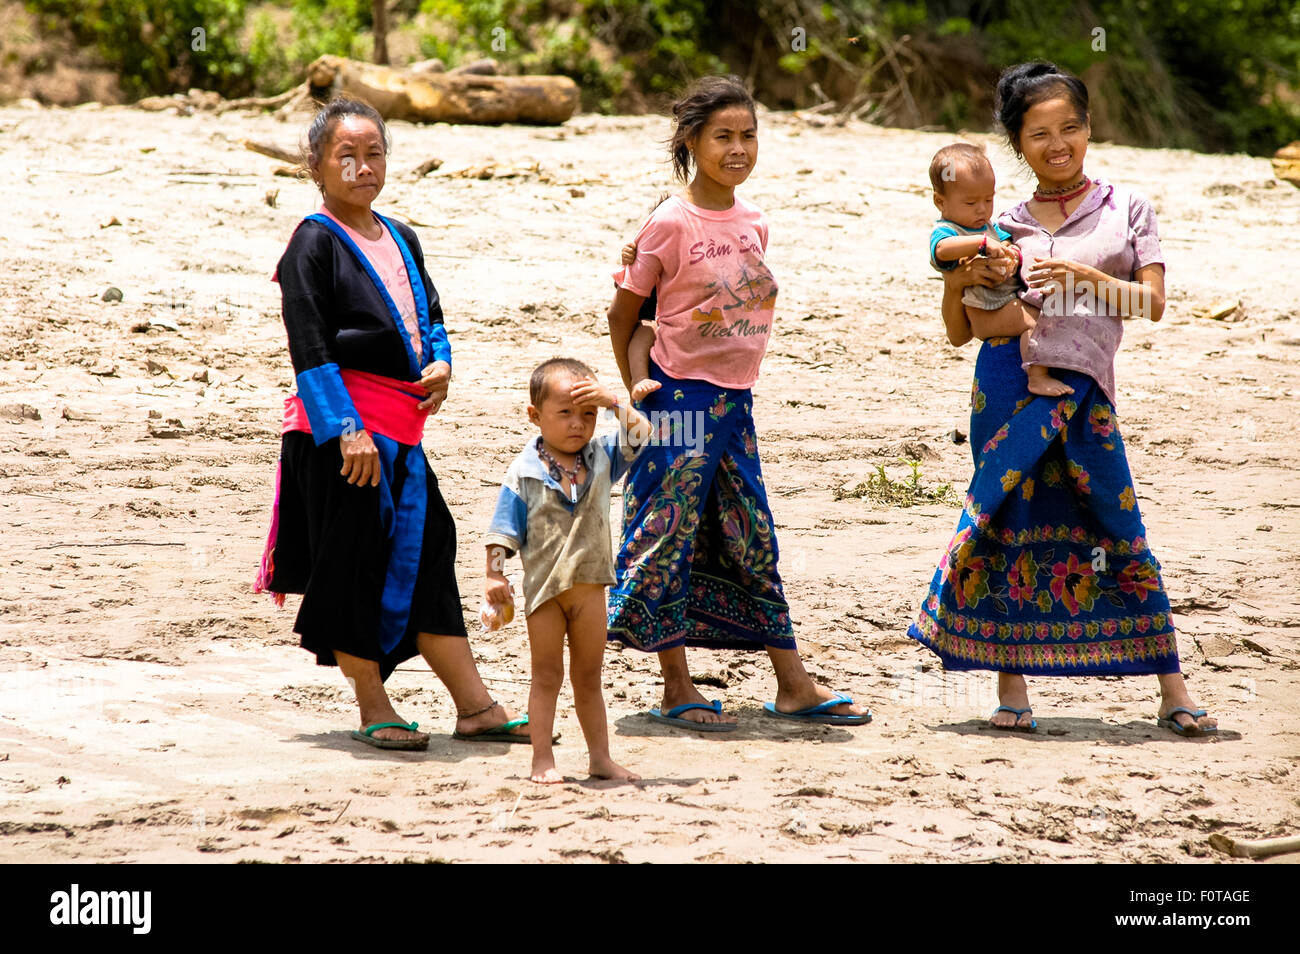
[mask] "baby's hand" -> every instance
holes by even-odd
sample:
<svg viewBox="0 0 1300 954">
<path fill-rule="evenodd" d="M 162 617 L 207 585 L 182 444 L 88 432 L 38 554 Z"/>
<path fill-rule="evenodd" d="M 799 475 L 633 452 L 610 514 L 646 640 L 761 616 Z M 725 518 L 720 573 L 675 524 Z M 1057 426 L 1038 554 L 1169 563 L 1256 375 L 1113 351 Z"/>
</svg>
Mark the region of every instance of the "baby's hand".
<svg viewBox="0 0 1300 954">
<path fill-rule="evenodd" d="M 621 255 L 621 265 L 626 266 L 631 265 L 635 259 L 637 250 L 635 243 L 629 243 L 622 248 Z"/>
<path fill-rule="evenodd" d="M 661 388 L 660 382 L 647 378 L 636 382 L 631 389 L 630 393 L 634 402 L 641 402 L 651 393 Z"/>
<path fill-rule="evenodd" d="M 1004 277 L 1008 278 L 1013 275 L 1020 262 L 1018 251 L 1013 244 L 1000 241 L 996 239 L 989 239 L 986 246 L 986 255 L 988 259 L 1003 271 Z"/>
</svg>

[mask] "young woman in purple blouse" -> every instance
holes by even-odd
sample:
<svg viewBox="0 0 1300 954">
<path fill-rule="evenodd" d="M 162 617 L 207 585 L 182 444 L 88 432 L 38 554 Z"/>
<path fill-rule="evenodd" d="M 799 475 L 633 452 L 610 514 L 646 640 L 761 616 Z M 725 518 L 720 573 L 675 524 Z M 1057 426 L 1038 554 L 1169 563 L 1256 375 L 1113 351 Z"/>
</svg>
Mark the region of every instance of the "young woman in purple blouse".
<svg viewBox="0 0 1300 954">
<path fill-rule="evenodd" d="M 1049 397 L 1030 394 L 1016 337 L 988 338 L 980 349 L 972 391 L 971 445 L 976 469 L 956 532 L 940 562 L 910 635 L 934 651 L 948 670 L 997 670 L 1000 704 L 989 721 L 997 730 L 1036 731 L 1025 675 L 1155 674 L 1161 687 L 1157 724 L 1185 736 L 1216 732 L 1216 722 L 1193 702 L 1179 669 L 1175 630 L 1157 559 L 1149 550 L 1116 417 L 1113 360 L 1126 318 L 1161 319 L 1165 302 L 1164 269 L 1153 208 L 1137 193 L 1087 175 L 1084 167 L 1090 133 L 1087 89 L 1079 79 L 1043 62 L 1009 68 L 998 81 L 996 112 L 1011 147 L 1038 179 L 1034 195 L 998 220 L 1018 246 L 1026 301 L 1043 309 L 1031 339 L 1031 357 L 1073 388 L 1073 394 Z M 966 285 L 994 285 L 1004 277 L 1002 259 L 982 259 L 945 274 L 943 315 L 949 341 L 960 346 L 973 337 L 960 297 Z"/>
</svg>

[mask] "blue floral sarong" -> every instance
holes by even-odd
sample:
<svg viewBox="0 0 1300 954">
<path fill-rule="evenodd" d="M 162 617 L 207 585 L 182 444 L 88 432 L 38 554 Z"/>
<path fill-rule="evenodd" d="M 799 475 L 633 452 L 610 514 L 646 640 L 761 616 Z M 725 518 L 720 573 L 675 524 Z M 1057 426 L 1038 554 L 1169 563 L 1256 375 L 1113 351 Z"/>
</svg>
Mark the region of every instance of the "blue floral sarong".
<svg viewBox="0 0 1300 954">
<path fill-rule="evenodd" d="M 792 625 L 777 568 L 778 550 L 759 462 L 750 391 L 726 388 L 701 380 L 672 378 L 651 362 L 651 376 L 662 385 L 638 406 L 655 427 L 654 438 L 629 469 L 624 490 L 624 529 L 615 568 L 617 582 L 609 592 L 608 637 L 649 653 L 685 645 L 733 649 L 795 648 Z"/>
<path fill-rule="evenodd" d="M 1160 674 L 1179 671 L 1175 631 L 1157 560 L 1148 547 L 1115 412 L 1097 384 L 1084 373 L 1056 370 L 1052 372 L 1075 391 L 1061 399 L 1030 395 L 1016 338 L 993 338 L 985 342 L 978 357 L 973 387 L 970 438 L 976 468 L 957 529 L 935 573 L 927 597 L 908 634 L 935 652 L 948 670 L 986 669 L 1029 675 Z"/>
</svg>

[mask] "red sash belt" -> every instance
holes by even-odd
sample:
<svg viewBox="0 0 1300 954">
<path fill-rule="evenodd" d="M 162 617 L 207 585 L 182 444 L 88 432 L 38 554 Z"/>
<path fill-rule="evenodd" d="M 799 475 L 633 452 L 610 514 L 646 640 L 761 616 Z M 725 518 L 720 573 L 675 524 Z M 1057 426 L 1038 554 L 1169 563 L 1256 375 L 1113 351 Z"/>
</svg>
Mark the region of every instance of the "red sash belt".
<svg viewBox="0 0 1300 954">
<path fill-rule="evenodd" d="M 425 423 L 430 411 L 418 409 L 418 404 L 427 397 L 427 392 L 416 384 L 365 372 L 343 369 L 341 373 L 344 385 L 361 419 L 356 428 L 382 435 L 404 445 L 421 444 Z M 294 395 L 286 398 L 282 434 L 292 431 L 312 432 L 302 400 Z"/>
</svg>

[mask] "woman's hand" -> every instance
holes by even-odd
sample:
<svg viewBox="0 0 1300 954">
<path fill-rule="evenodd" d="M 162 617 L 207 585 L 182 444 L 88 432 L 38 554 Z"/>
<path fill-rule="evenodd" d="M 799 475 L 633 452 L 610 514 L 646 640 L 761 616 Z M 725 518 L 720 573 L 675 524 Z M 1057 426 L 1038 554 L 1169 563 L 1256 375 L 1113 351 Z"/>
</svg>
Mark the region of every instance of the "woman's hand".
<svg viewBox="0 0 1300 954">
<path fill-rule="evenodd" d="M 1045 259 L 1035 258 L 1027 270 L 1026 281 L 1031 288 L 1044 290 L 1046 286 L 1055 285 L 1064 288 L 1070 285 L 1081 290 L 1091 283 L 1094 296 L 1098 293 L 1102 284 L 1112 282 L 1111 277 L 1094 268 L 1068 259 Z"/>
<path fill-rule="evenodd" d="M 359 486 L 377 486 L 381 476 L 381 469 L 378 450 L 368 432 L 363 429 L 349 435 L 345 434 L 339 437 L 340 450 L 343 458 L 343 465 L 340 473 L 346 478 L 348 483 Z"/>
<path fill-rule="evenodd" d="M 944 291 L 941 312 L 948 339 L 953 346 L 960 346 L 971 340 L 973 333 L 961 299 L 965 288 L 975 284 L 992 287 L 1005 280 L 1016 268 L 1016 253 L 1004 252 L 994 257 L 976 257 L 953 268 L 942 272 Z"/>
<path fill-rule="evenodd" d="M 418 408 L 422 410 L 428 410 L 430 414 L 436 414 L 447 397 L 451 375 L 451 367 L 446 361 L 436 361 L 423 368 L 421 379 L 416 383 L 428 393 L 428 397 L 419 403 Z"/>
<path fill-rule="evenodd" d="M 941 272 L 946 288 L 955 288 L 959 295 L 965 287 L 976 284 L 992 288 L 1010 276 L 1015 266 L 1014 254 L 1005 256 L 991 257 L 976 256 L 952 269 Z"/>
</svg>

